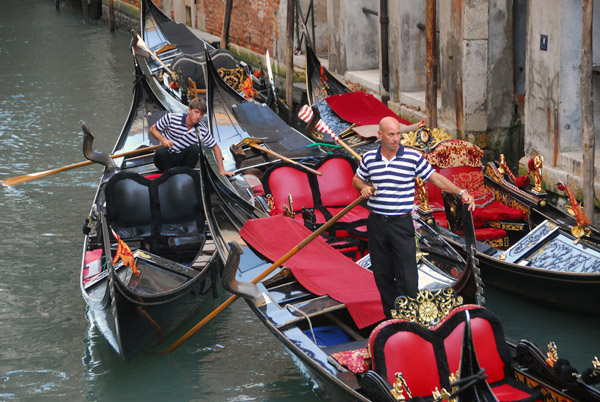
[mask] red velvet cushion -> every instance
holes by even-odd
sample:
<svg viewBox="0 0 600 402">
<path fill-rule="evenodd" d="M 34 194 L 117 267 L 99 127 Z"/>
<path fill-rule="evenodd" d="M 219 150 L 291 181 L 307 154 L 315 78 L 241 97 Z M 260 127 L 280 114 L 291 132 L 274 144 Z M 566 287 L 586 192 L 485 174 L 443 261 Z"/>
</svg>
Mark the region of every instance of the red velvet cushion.
<svg viewBox="0 0 600 402">
<path fill-rule="evenodd" d="M 486 319 L 479 317 L 471 318 L 471 326 L 475 348 L 480 366 L 486 370 L 488 384 L 505 379 L 504 368 L 504 363 L 500 357 L 496 345 L 495 337 L 490 323 Z M 444 344 L 447 355 L 450 372 L 455 373 L 459 367 L 464 323 L 460 323 L 444 340 Z"/>
<path fill-rule="evenodd" d="M 316 176 L 318 182 L 321 199 L 323 206 L 327 207 L 334 206 L 343 206 L 348 205 L 360 195 L 358 191 L 353 187 L 352 182 L 354 172 L 349 161 L 343 158 L 331 158 L 324 162 L 318 169 L 322 176 Z"/>
<path fill-rule="evenodd" d="M 479 228 L 475 230 L 475 236 L 477 241 L 494 240 L 503 238 L 507 235 L 505 230 L 496 228 Z"/>
<path fill-rule="evenodd" d="M 445 212 L 434 212 L 433 215 L 434 219 L 436 220 L 437 224 L 443 227 L 448 228 L 448 225 L 446 216 Z"/>
<path fill-rule="evenodd" d="M 443 168 L 448 168 L 460 166 L 470 166 L 480 168 L 482 167 L 481 159 L 483 156 L 483 151 L 477 146 L 467 141 L 459 139 L 453 139 L 451 140 L 443 141 L 430 154 L 425 154 L 426 159 L 433 165 Z"/>
<path fill-rule="evenodd" d="M 492 203 L 482 208 L 476 208 L 473 212 L 473 217 L 474 221 L 487 222 L 491 220 L 494 221 L 502 221 L 515 222 L 523 220 L 523 211 L 509 207 L 498 201 L 493 201 Z"/>
<path fill-rule="evenodd" d="M 369 214 L 369 210 L 360 205 L 357 205 L 338 220 L 337 222 L 345 222 L 347 223 L 354 222 L 361 219 L 367 219 Z M 343 210 L 343 207 L 338 207 L 336 208 L 327 208 L 328 211 L 334 216 L 342 210 Z"/>
<path fill-rule="evenodd" d="M 530 397 L 531 395 L 526 392 L 513 387 L 508 384 L 502 384 L 498 386 L 492 387 L 492 390 L 498 400 L 502 402 L 519 401 Z M 541 400 L 538 401 L 541 402 Z"/>
<path fill-rule="evenodd" d="M 272 171 L 268 177 L 269 185 L 274 202 L 275 208 L 271 211 L 271 215 L 283 214 L 283 205 L 288 205 L 288 195 L 292 194 L 292 202 L 294 211 L 301 211 L 302 207 L 310 208 L 314 208 L 313 197 L 308 178 L 306 173 L 295 168 L 287 166 L 282 166 Z"/>
<path fill-rule="evenodd" d="M 387 379 L 390 384 L 395 384 L 395 372 L 402 372 L 409 388 L 413 396 L 430 396 L 432 392 L 436 387 L 440 390 L 440 382 L 435 355 L 432 344 L 413 332 L 405 331 L 407 332 L 398 332 L 388 338 L 384 348 L 386 360 L 387 372 Z"/>
</svg>

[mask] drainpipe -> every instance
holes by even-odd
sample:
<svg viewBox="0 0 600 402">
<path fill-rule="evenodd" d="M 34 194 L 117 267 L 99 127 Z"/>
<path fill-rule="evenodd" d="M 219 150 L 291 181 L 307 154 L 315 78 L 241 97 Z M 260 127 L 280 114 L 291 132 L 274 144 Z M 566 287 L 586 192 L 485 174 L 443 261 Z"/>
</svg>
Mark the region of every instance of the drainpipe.
<svg viewBox="0 0 600 402">
<path fill-rule="evenodd" d="M 381 63 L 382 61 L 381 74 L 382 84 L 384 91 L 382 98 L 382 102 L 387 105 L 389 98 L 389 27 L 388 4 L 388 0 L 380 0 L 380 10 L 379 14 L 380 18 L 381 31 Z"/>
</svg>

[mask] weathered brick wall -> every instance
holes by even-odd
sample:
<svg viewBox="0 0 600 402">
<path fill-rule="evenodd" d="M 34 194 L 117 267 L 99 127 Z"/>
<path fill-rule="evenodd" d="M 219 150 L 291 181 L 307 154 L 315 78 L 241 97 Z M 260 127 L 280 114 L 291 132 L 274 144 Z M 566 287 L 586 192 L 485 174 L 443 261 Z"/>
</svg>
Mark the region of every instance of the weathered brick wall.
<svg viewBox="0 0 600 402">
<path fill-rule="evenodd" d="M 273 44 L 279 34 L 277 20 L 280 0 L 234 0 L 230 23 L 229 38 L 230 42 L 263 55 L 269 49 L 273 49 Z M 206 32 L 221 37 L 225 12 L 225 1 L 201 0 L 198 5 L 198 12 L 204 19 Z"/>
</svg>

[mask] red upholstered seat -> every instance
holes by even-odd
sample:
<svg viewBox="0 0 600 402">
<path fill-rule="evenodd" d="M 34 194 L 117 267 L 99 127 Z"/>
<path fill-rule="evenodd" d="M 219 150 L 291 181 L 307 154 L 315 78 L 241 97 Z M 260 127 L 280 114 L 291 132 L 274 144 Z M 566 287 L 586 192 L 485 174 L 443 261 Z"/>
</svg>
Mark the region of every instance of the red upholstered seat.
<svg viewBox="0 0 600 402">
<path fill-rule="evenodd" d="M 279 166 L 266 174 L 268 182 L 267 184 L 269 191 L 273 198 L 274 202 L 274 208 L 271 212 L 271 215 L 284 214 L 283 206 L 288 204 L 288 195 L 292 195 L 292 201 L 294 212 L 302 211 L 302 207 L 309 208 L 313 208 L 314 206 L 312 191 L 307 173 L 299 168 L 292 166 Z"/>
<path fill-rule="evenodd" d="M 268 170 L 263 177 L 265 191 L 273 196 L 275 208 L 271 211 L 271 215 L 283 214 L 283 205 L 288 205 L 288 195 L 292 195 L 293 212 L 300 213 L 303 207 L 308 208 L 314 208 L 316 223 L 320 226 L 330 219 L 359 196 L 358 192 L 352 185 L 356 164 L 352 159 L 339 156 L 332 156 L 323 159 L 315 168 L 323 175 L 314 175 L 294 165 L 283 163 Z M 343 216 L 330 230 L 337 237 L 344 237 L 351 236 L 361 238 L 366 237 L 366 230 L 360 228 L 365 226 L 369 211 L 365 208 L 359 205 Z"/>
<path fill-rule="evenodd" d="M 344 206 L 348 205 L 360 195 L 358 191 L 353 187 L 352 182 L 354 175 L 354 168 L 351 164 L 348 159 L 338 157 L 326 159 L 318 166 L 317 170 L 322 173 L 322 176 L 316 176 L 320 194 L 321 204 L 327 207 Z"/>
<path fill-rule="evenodd" d="M 377 372 L 391 384 L 395 383 L 395 373 L 399 372 L 403 373 L 404 378 L 412 395 L 422 397 L 429 396 L 436 387 L 440 390 L 440 379 L 434 346 L 432 342 L 434 337 L 432 332 L 415 323 L 398 320 L 387 320 L 376 328 L 369 338 L 368 345 L 371 352 L 373 370 Z M 408 398 L 406 392 L 404 396 Z"/>
<path fill-rule="evenodd" d="M 465 305 L 453 310 L 438 326 L 429 329 L 414 323 L 397 319 L 384 321 L 373 330 L 367 343 L 372 357 L 372 370 L 394 385 L 396 372 L 402 372 L 408 387 L 414 396 L 429 396 L 435 387 L 448 387 L 450 374 L 459 371 L 465 315 L 464 310 L 469 310 L 474 345 L 480 366 L 486 370 L 487 380 L 497 398 L 504 402 L 513 401 L 527 402 L 542 401 L 542 394 L 519 383 L 513 378 L 511 365 L 511 355 L 505 340 L 501 322 L 487 309 L 474 305 Z"/>
<path fill-rule="evenodd" d="M 522 222 L 524 218 L 523 211 L 512 208 L 496 200 L 493 192 L 485 185 L 481 159 L 483 153 L 480 148 L 466 141 L 456 139 L 442 142 L 431 152 L 423 155 L 437 171 L 461 188 L 466 188 L 475 199 L 477 207 L 473 213 L 473 222 L 475 229 L 475 236 L 477 241 L 487 241 L 491 243 L 496 240 L 507 238 L 507 232 L 503 229 L 489 227 L 490 221 L 503 222 Z M 429 205 L 432 209 L 434 217 L 441 226 L 449 227 L 445 213 L 441 213 L 444 205 L 440 189 L 430 183 L 426 183 Z"/>
<path fill-rule="evenodd" d="M 504 369 L 504 363 L 500 357 L 497 349 L 493 330 L 489 321 L 479 317 L 471 319 L 471 327 L 475 348 L 479 362 L 482 368 L 485 368 L 489 383 L 503 380 L 505 378 Z M 448 360 L 450 372 L 454 372 L 458 371 L 459 366 L 464 323 L 462 321 L 444 340 L 444 344 Z"/>
<path fill-rule="evenodd" d="M 446 354 L 448 367 L 451 373 L 455 373 L 459 370 L 462 340 L 464 325 L 464 317 L 462 311 L 468 308 L 471 319 L 471 328 L 475 349 L 480 366 L 485 369 L 488 376 L 487 380 L 499 401 L 507 402 L 512 401 L 542 401 L 541 395 L 519 383 L 513 378 L 510 366 L 511 355 L 506 344 L 501 322 L 488 310 L 478 306 L 467 305 L 461 310 L 454 311 L 438 327 L 436 332 L 442 338 Z"/>
</svg>

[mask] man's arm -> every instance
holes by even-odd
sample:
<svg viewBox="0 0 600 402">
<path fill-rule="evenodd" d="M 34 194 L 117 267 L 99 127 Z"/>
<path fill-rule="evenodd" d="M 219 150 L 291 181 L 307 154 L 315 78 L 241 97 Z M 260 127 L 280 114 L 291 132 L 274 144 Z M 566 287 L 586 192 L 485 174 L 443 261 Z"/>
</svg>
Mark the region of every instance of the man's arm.
<svg viewBox="0 0 600 402">
<path fill-rule="evenodd" d="M 150 133 L 165 147 L 170 148 L 174 145 L 172 141 L 164 137 L 157 128 L 155 123 L 150 128 Z"/>
<path fill-rule="evenodd" d="M 225 170 L 223 162 L 223 158 L 222 153 L 217 143 L 212 149 L 214 153 L 217 164 L 219 168 L 219 173 L 224 176 L 233 176 L 235 172 L 227 171 Z"/>
<path fill-rule="evenodd" d="M 360 193 L 365 199 L 367 199 L 373 195 L 375 194 L 375 188 L 364 182 L 359 176 L 355 174 L 353 178 L 352 184 Z"/>
<path fill-rule="evenodd" d="M 437 172 L 433 172 L 430 177 L 428 181 L 432 183 L 442 190 L 449 193 L 459 195 L 462 189 L 457 186 L 447 178 Z M 464 191 L 461 196 L 462 202 L 469 205 L 469 210 L 472 211 L 475 209 L 475 202 L 473 197 L 466 191 Z"/>
</svg>

